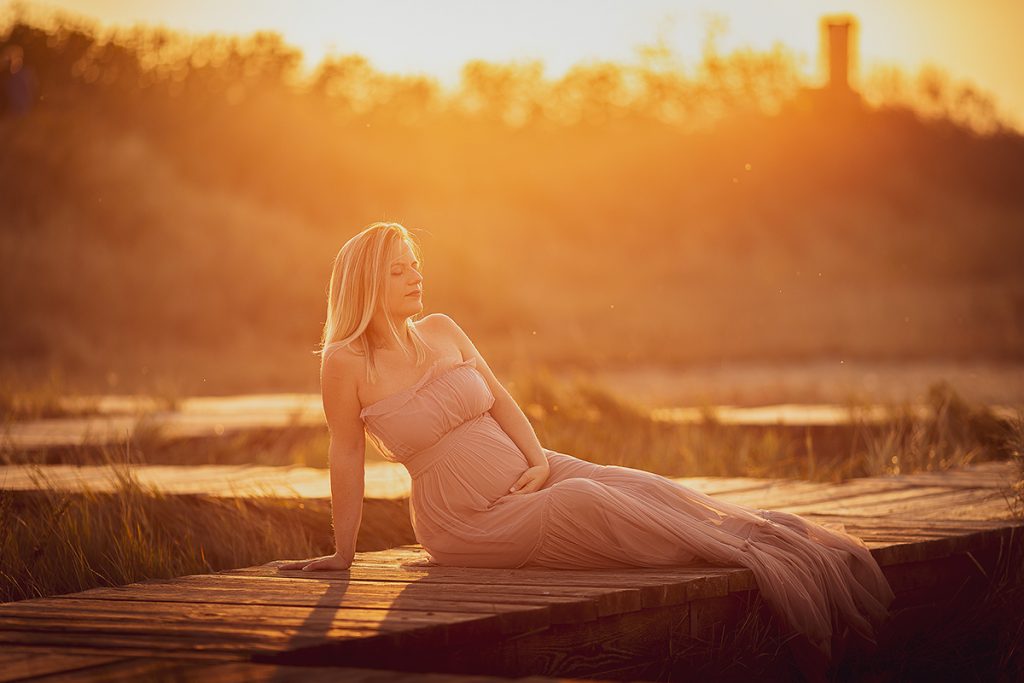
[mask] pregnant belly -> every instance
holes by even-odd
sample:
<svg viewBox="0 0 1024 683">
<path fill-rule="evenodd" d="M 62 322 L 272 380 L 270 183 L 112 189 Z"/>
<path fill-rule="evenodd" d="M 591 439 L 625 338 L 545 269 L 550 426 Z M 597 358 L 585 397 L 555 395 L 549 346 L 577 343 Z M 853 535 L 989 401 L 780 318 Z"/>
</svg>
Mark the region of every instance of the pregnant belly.
<svg viewBox="0 0 1024 683">
<path fill-rule="evenodd" d="M 444 440 L 444 455 L 433 458 L 433 462 L 413 479 L 412 503 L 419 506 L 422 514 L 435 507 L 443 507 L 454 513 L 461 509 L 466 512 L 477 511 L 490 507 L 501 497 L 510 493 L 509 489 L 529 466 L 525 456 L 488 412 L 455 430 Z"/>
</svg>

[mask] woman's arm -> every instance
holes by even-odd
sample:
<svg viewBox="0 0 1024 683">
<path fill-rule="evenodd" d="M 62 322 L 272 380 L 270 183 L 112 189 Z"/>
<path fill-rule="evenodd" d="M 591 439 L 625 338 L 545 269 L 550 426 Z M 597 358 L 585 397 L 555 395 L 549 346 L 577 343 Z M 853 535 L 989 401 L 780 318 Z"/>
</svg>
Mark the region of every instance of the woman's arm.
<svg viewBox="0 0 1024 683">
<path fill-rule="evenodd" d="M 362 516 L 365 478 L 364 465 L 365 450 L 337 447 L 332 435 L 329 453 L 332 520 L 335 540 L 336 555 L 348 565 L 353 561 L 356 550 L 356 543 Z"/>
<path fill-rule="evenodd" d="M 321 371 L 321 380 L 323 404 L 330 435 L 329 457 L 332 519 L 335 539 L 336 552 L 332 555 L 281 565 L 279 569 L 347 569 L 353 562 L 363 506 L 364 482 L 365 434 L 360 415 L 360 406 L 356 391 L 355 363 L 342 363 L 342 351 L 338 350 L 324 361 Z"/>
<path fill-rule="evenodd" d="M 495 398 L 494 404 L 490 410 L 491 414 L 522 452 L 532 468 L 540 468 L 534 475 L 543 474 L 536 486 L 527 486 L 519 492 L 529 492 L 540 487 L 547 475 L 549 464 L 534 430 L 526 416 L 510 394 L 497 379 L 469 337 L 447 314 L 434 314 L 443 321 L 465 359 L 474 358 L 478 369 L 486 380 Z M 527 482 L 520 480 L 514 488 L 519 490 L 519 484 Z"/>
</svg>

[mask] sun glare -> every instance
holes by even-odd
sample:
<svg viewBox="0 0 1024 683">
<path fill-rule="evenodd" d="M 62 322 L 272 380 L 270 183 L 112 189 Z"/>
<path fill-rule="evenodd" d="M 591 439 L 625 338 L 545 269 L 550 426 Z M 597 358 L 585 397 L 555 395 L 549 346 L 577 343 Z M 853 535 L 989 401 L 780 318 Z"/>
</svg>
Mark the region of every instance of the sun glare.
<svg viewBox="0 0 1024 683">
<path fill-rule="evenodd" d="M 1024 3 L 1003 0 L 967 5 L 951 0 L 892 2 L 880 0 L 792 0 L 770 3 L 741 0 L 654 0 L 596 5 L 586 0 L 564 0 L 554 3 L 526 0 L 512 4 L 459 0 L 367 2 L 312 0 L 288 4 L 239 0 L 136 3 L 129 0 L 56 0 L 25 7 L 67 10 L 109 25 L 158 24 L 191 32 L 249 33 L 263 29 L 276 31 L 304 52 L 306 68 L 311 70 L 326 56 L 359 53 L 380 71 L 431 75 L 450 88 L 457 85 L 463 65 L 473 59 L 501 62 L 543 60 L 546 77 L 559 77 L 575 64 L 597 60 L 636 62 L 639 48 L 661 41 L 685 64 L 696 65 L 710 36 L 725 51 L 746 47 L 764 51 L 780 44 L 796 55 L 805 77 L 822 76 L 818 19 L 831 13 L 856 15 L 860 29 L 857 38 L 858 63 L 862 73 L 881 65 L 894 65 L 913 72 L 929 64 L 948 70 L 955 79 L 968 79 L 996 95 L 1010 117 L 1019 121 L 1024 110 L 1024 87 L 1014 69 L 1024 58 L 1013 30 L 1024 21 Z"/>
</svg>

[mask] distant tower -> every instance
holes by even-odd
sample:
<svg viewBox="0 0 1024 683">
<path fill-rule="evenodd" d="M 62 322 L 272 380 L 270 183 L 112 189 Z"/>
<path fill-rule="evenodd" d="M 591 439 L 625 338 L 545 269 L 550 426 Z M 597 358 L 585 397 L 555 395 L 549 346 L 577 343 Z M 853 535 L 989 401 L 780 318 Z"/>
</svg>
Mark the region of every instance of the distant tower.
<svg viewBox="0 0 1024 683">
<path fill-rule="evenodd" d="M 851 90 L 851 73 L 855 73 L 857 57 L 857 36 L 858 28 L 856 19 L 851 15 L 834 15 L 822 17 L 820 21 L 820 41 L 819 58 L 827 74 L 826 89 L 837 94 L 845 94 Z"/>
<path fill-rule="evenodd" d="M 852 116 L 859 116 L 867 111 L 866 103 L 855 88 L 857 83 L 857 18 L 849 14 L 835 14 L 830 16 L 822 16 L 819 23 L 821 42 L 818 51 L 818 67 L 821 85 L 800 88 L 791 100 L 784 103 L 781 109 L 785 112 L 813 117 L 822 116 L 835 121 Z"/>
<path fill-rule="evenodd" d="M 836 23 L 828 25 L 829 37 L 829 88 L 849 88 L 848 75 L 848 47 L 847 43 L 849 31 L 849 23 Z"/>
<path fill-rule="evenodd" d="M 855 88 L 857 81 L 857 47 L 858 25 L 856 18 L 850 15 L 831 15 L 820 18 L 819 72 L 821 76 L 822 86 L 800 88 L 793 98 L 783 108 L 789 111 L 815 116 L 822 115 L 836 119 L 865 112 L 867 106 Z"/>
</svg>

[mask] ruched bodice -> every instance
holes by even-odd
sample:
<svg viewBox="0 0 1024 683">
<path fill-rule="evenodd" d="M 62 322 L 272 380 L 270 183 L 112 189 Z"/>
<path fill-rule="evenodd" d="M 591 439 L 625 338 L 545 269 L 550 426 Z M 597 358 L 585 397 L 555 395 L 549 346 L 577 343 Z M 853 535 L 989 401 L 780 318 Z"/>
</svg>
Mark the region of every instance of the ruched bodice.
<svg viewBox="0 0 1024 683">
<path fill-rule="evenodd" d="M 440 359 L 434 362 L 417 382 L 407 389 L 393 394 L 363 408 L 360 414 L 367 429 L 386 458 L 408 464 L 415 454 L 436 446 L 446 436 L 465 423 L 486 413 L 494 403 L 494 397 L 482 375 L 475 370 L 475 359 L 471 358 L 444 367 Z"/>
<path fill-rule="evenodd" d="M 762 594 L 789 628 L 803 635 L 827 656 L 834 638 L 846 626 L 872 640 L 874 625 L 884 619 L 894 594 L 864 543 L 839 528 L 824 527 L 793 514 L 749 508 L 719 500 L 645 470 L 593 463 L 542 447 L 551 471 L 541 489 L 530 493 L 510 493 L 509 489 L 529 466 L 526 456 L 491 413 L 496 398 L 473 358 L 456 362 L 436 360 L 413 386 L 364 407 L 360 413 L 368 435 L 385 457 L 403 464 L 411 474 L 410 514 L 416 537 L 436 564 L 475 567 L 609 568 L 679 566 L 697 563 L 751 568 Z"/>
</svg>

